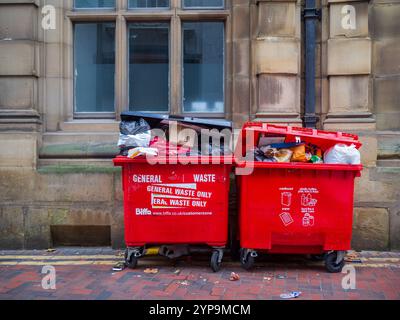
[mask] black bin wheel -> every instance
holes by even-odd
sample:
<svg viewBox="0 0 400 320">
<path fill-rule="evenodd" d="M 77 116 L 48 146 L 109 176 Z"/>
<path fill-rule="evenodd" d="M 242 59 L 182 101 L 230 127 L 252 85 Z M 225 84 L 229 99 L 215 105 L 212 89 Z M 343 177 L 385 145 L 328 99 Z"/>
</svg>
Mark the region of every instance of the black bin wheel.
<svg viewBox="0 0 400 320">
<path fill-rule="evenodd" d="M 345 262 L 343 258 L 339 263 L 336 263 L 337 256 L 337 252 L 332 252 L 328 254 L 327 253 L 325 260 L 325 265 L 328 272 L 333 273 L 340 273 L 343 269 Z"/>
<path fill-rule="evenodd" d="M 219 252 L 215 250 L 212 254 L 211 259 L 210 265 L 213 272 L 217 272 L 220 271 L 221 267 L 221 262 L 219 262 Z"/>
<path fill-rule="evenodd" d="M 128 249 L 126 249 L 125 254 L 125 263 L 127 267 L 131 269 L 135 269 L 137 267 L 138 259 L 132 254 L 129 260 L 128 257 Z"/>
<path fill-rule="evenodd" d="M 246 252 L 248 253 L 246 254 L 244 249 L 241 249 L 240 257 L 240 261 L 242 266 L 245 270 L 250 270 L 254 267 L 255 259 L 251 254 L 250 252 Z"/>
</svg>

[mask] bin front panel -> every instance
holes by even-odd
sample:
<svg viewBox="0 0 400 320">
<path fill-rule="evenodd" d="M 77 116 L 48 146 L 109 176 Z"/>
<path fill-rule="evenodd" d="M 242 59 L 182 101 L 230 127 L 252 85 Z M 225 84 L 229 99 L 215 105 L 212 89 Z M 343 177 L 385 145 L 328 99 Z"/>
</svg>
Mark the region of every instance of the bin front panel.
<svg viewBox="0 0 400 320">
<path fill-rule="evenodd" d="M 225 246 L 227 239 L 229 179 L 230 165 L 180 165 L 166 164 L 153 166 L 146 163 L 124 164 L 124 193 L 125 237 L 127 246 L 140 246 L 146 244 L 208 244 L 212 246 Z"/>
<path fill-rule="evenodd" d="M 315 170 L 304 170 L 273 168 L 256 168 L 252 175 L 239 177 L 240 181 L 240 234 L 241 246 L 245 248 L 270 250 L 271 252 L 288 253 L 311 253 L 329 250 L 350 250 L 353 213 L 353 196 L 355 171 Z"/>
</svg>

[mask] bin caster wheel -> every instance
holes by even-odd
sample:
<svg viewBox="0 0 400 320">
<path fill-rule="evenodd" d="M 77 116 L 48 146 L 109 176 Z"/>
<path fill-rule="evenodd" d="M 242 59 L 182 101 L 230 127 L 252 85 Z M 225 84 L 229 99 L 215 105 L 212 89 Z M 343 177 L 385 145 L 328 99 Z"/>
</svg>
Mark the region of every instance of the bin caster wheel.
<svg viewBox="0 0 400 320">
<path fill-rule="evenodd" d="M 248 250 L 242 249 L 241 250 L 240 257 L 240 261 L 242 266 L 245 270 L 249 270 L 253 268 L 255 261 L 255 257 L 256 255 L 252 252 Z"/>
<path fill-rule="evenodd" d="M 220 251 L 216 250 L 214 250 L 212 254 L 211 259 L 210 265 L 213 272 L 216 272 L 220 271 L 221 267 L 222 257 Z"/>
<path fill-rule="evenodd" d="M 345 263 L 344 258 L 338 263 L 337 262 L 337 252 L 332 252 L 328 254 L 327 253 L 325 260 L 325 265 L 328 272 L 333 273 L 339 273 L 341 272 L 343 268 Z"/>
<path fill-rule="evenodd" d="M 135 269 L 137 265 L 138 261 L 138 257 L 137 259 L 134 254 L 130 254 L 130 258 L 129 256 L 128 249 L 126 249 L 125 254 L 125 265 L 130 269 Z"/>
</svg>

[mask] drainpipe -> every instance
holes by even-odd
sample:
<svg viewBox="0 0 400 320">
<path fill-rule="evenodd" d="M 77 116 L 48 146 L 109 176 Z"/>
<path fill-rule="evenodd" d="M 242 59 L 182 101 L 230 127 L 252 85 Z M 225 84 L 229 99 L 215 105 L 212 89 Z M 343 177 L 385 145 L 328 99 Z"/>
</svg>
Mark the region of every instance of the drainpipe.
<svg viewBox="0 0 400 320">
<path fill-rule="evenodd" d="M 304 126 L 308 128 L 315 128 L 317 120 L 315 109 L 315 103 L 316 99 L 315 94 L 315 70 L 316 30 L 316 20 L 321 18 L 321 10 L 316 8 L 315 0 L 305 0 L 303 15 L 305 23 L 305 105 Z"/>
</svg>

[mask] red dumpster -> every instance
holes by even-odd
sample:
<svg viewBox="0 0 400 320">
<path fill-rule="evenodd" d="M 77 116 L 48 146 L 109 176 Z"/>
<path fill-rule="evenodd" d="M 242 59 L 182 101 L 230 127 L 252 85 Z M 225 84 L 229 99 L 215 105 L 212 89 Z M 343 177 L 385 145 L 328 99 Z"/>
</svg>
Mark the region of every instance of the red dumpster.
<svg viewBox="0 0 400 320">
<path fill-rule="evenodd" d="M 151 249 L 151 245 L 184 245 L 206 244 L 214 248 L 211 260 L 211 266 L 214 271 L 219 270 L 223 255 L 223 249 L 227 244 L 228 206 L 228 200 L 232 162 L 232 157 L 225 156 L 217 157 L 212 156 L 198 158 L 198 164 L 185 165 L 180 163 L 172 162 L 167 158 L 158 160 L 165 164 L 152 165 L 144 158 L 131 159 L 120 156 L 114 159 L 114 165 L 122 167 L 122 181 L 124 196 L 124 206 L 125 238 L 127 247 L 126 256 L 126 262 L 129 267 L 136 267 L 137 259 L 145 255 Z M 193 163 L 194 157 L 185 157 L 185 161 Z"/>
<path fill-rule="evenodd" d="M 362 165 L 300 163 L 292 162 L 287 163 L 257 162 L 249 163 L 237 156 L 237 167 L 253 165 L 255 170 L 249 175 L 237 176 L 240 206 L 239 211 L 239 233 L 241 252 L 240 258 L 242 266 L 246 269 L 250 269 L 254 263 L 258 250 L 273 253 L 309 254 L 322 257 L 329 272 L 340 272 L 344 265 L 345 252 L 350 249 L 352 232 L 354 178 L 360 176 Z M 260 137 L 285 137 L 285 143 L 299 141 L 299 140 L 319 146 L 324 151 L 338 143 L 350 145 L 354 144 L 358 149 L 361 145 L 357 136 L 338 132 L 332 132 L 259 123 L 247 123 L 243 128 L 239 140 L 242 150 L 237 149 L 235 153 L 243 155 L 259 141 Z M 254 134 L 253 145 L 245 146 L 247 132 Z"/>
</svg>

